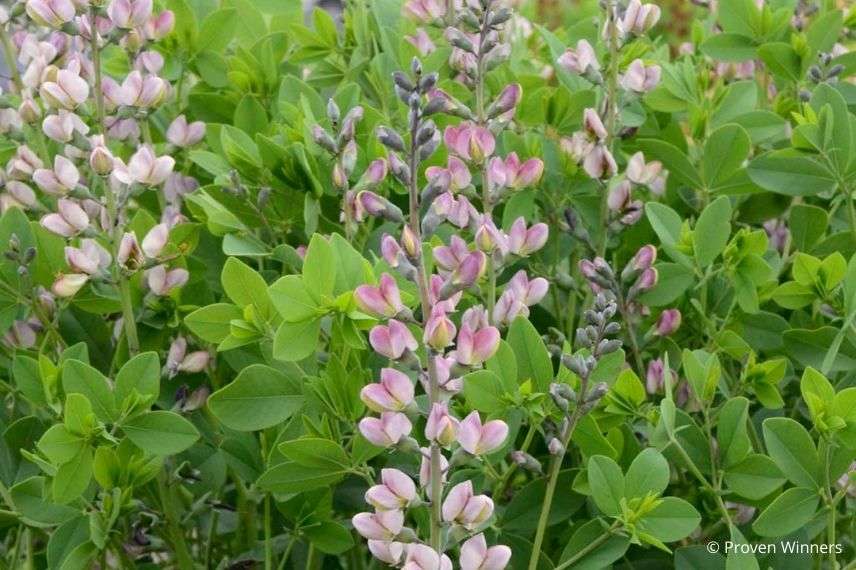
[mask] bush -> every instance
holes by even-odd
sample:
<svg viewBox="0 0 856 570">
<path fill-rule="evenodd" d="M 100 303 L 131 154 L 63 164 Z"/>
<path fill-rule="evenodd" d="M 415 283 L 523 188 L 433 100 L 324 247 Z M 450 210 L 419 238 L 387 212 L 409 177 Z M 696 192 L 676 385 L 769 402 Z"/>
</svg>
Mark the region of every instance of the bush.
<svg viewBox="0 0 856 570">
<path fill-rule="evenodd" d="M 338 20 L 320 8 L 307 15 L 296 0 L 26 0 L 0 8 L 0 41 L 9 71 L 0 103 L 0 245 L 0 392 L 0 555 L 6 568 L 259 568 L 452 570 L 654 568 L 851 568 L 856 478 L 856 62 L 848 50 L 856 30 L 856 9 L 825 2 L 731 0 L 642 4 L 637 0 L 587 0 L 570 7 L 511 0 L 350 0 Z"/>
</svg>

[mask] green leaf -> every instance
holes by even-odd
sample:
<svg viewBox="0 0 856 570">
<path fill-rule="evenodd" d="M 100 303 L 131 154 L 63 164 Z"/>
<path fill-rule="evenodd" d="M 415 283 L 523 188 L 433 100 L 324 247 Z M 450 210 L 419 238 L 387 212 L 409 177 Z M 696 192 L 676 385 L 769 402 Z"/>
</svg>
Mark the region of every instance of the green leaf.
<svg viewBox="0 0 856 570">
<path fill-rule="evenodd" d="M 302 407 L 304 400 L 299 382 L 276 369 L 260 364 L 255 364 L 243 369 L 233 381 L 211 395 L 208 400 L 208 407 L 217 419 L 231 429 L 242 431 L 256 431 L 277 425 L 286 420 Z"/>
<path fill-rule="evenodd" d="M 308 437 L 294 440 L 283 443 L 278 446 L 279 451 L 290 460 L 299 465 L 312 468 L 322 468 L 333 471 L 347 470 L 350 466 L 350 461 L 346 452 L 338 443 L 328 439 Z"/>
<path fill-rule="evenodd" d="M 574 570 L 600 570 L 608 568 L 625 554 L 630 545 L 629 537 L 616 534 L 607 539 L 604 543 L 577 560 L 572 566 Z M 594 519 L 586 522 L 576 530 L 562 552 L 559 562 L 565 562 L 601 537 L 605 530 L 601 521 Z"/>
<path fill-rule="evenodd" d="M 691 269 L 681 264 L 666 262 L 657 264 L 658 280 L 654 288 L 647 291 L 640 297 L 640 301 L 646 305 L 658 307 L 672 304 L 685 293 L 695 280 L 695 276 Z"/>
<path fill-rule="evenodd" d="M 334 555 L 343 553 L 351 549 L 354 545 L 354 540 L 350 531 L 342 525 L 333 521 L 324 521 L 303 528 L 302 531 L 306 536 L 315 548 L 324 553 Z"/>
<path fill-rule="evenodd" d="M 235 125 L 251 136 L 267 131 L 269 122 L 267 113 L 262 105 L 253 95 L 247 94 L 241 100 L 235 110 L 234 121 Z"/>
<path fill-rule="evenodd" d="M 648 202 L 645 206 L 646 215 L 652 227 L 664 245 L 673 246 L 677 244 L 680 239 L 682 222 L 680 215 L 671 208 L 669 206 L 655 202 Z"/>
<path fill-rule="evenodd" d="M 794 248 L 801 251 L 809 251 L 825 233 L 829 222 L 828 213 L 822 208 L 806 204 L 795 204 L 791 207 L 788 224 Z"/>
<path fill-rule="evenodd" d="M 759 156 L 750 162 L 748 168 L 749 176 L 754 183 L 768 191 L 791 196 L 809 196 L 831 191 L 838 185 L 834 176 L 825 166 L 812 158 L 787 152 L 773 152 Z"/>
<path fill-rule="evenodd" d="M 117 402 L 121 402 L 135 390 L 142 395 L 149 396 L 155 401 L 159 395 L 161 371 L 160 362 L 157 352 L 146 352 L 136 356 L 124 364 L 116 376 L 114 392 Z"/>
<path fill-rule="evenodd" d="M 652 139 L 642 139 L 638 142 L 640 149 L 644 152 L 646 159 L 655 159 L 661 161 L 671 177 L 694 189 L 703 187 L 703 183 L 697 171 L 683 152 L 672 144 L 664 141 Z"/>
<path fill-rule="evenodd" d="M 731 232 L 731 206 L 729 198 L 721 196 L 708 205 L 702 212 L 695 226 L 693 236 L 695 257 L 700 267 L 704 268 L 711 264 L 727 245 Z"/>
<path fill-rule="evenodd" d="M 332 471 L 328 468 L 311 467 L 303 466 L 293 462 L 287 461 L 275 466 L 264 472 L 256 483 L 260 488 L 276 494 L 291 494 L 333 485 L 342 479 L 344 475 L 344 471 Z"/>
<path fill-rule="evenodd" d="M 727 62 L 740 62 L 750 60 L 755 57 L 756 50 L 756 46 L 752 38 L 739 34 L 726 32 L 717 34 L 712 36 L 703 42 L 699 48 L 701 52 L 710 57 L 717 60 Z"/>
<path fill-rule="evenodd" d="M 705 143 L 702 164 L 702 179 L 708 189 L 715 189 L 721 186 L 736 173 L 748 156 L 751 146 L 751 142 L 749 136 L 743 128 L 735 124 L 727 124 L 713 131 Z"/>
<path fill-rule="evenodd" d="M 668 463 L 661 453 L 653 448 L 646 448 L 636 456 L 627 471 L 625 478 L 625 486 L 624 497 L 629 498 L 642 498 L 648 495 L 660 495 L 669 484 L 670 472 Z"/>
<path fill-rule="evenodd" d="M 752 450 L 751 442 L 749 438 L 747 425 L 748 417 L 749 401 L 743 397 L 736 397 L 728 400 L 719 411 L 716 430 L 718 438 L 721 463 L 726 469 L 742 461 Z"/>
<path fill-rule="evenodd" d="M 226 303 L 216 303 L 196 310 L 185 317 L 184 323 L 195 335 L 205 341 L 213 343 L 220 343 L 229 336 L 231 328 L 230 321 L 243 318 L 243 313 L 238 306 Z"/>
<path fill-rule="evenodd" d="M 234 36 L 235 31 L 239 18 L 237 10 L 233 8 L 224 8 L 209 13 L 202 22 L 198 41 L 196 43 L 196 53 L 207 50 L 215 52 L 222 52 L 229 44 Z"/>
<path fill-rule="evenodd" d="M 85 447 L 85 442 L 83 438 L 70 432 L 63 424 L 55 424 L 46 431 L 37 442 L 37 447 L 53 465 L 59 466 L 72 460 Z"/>
<path fill-rule="evenodd" d="M 277 360 L 288 361 L 298 361 L 311 355 L 317 347 L 321 324 L 321 319 L 312 319 L 312 320 L 295 323 L 283 322 L 279 327 L 275 335 L 273 346 L 273 355 Z"/>
<path fill-rule="evenodd" d="M 302 274 L 305 288 L 316 301 L 323 302 L 325 297 L 332 294 L 337 272 L 336 260 L 330 242 L 320 234 L 314 234 L 311 239 L 304 258 Z"/>
<path fill-rule="evenodd" d="M 758 56 L 766 65 L 772 74 L 780 78 L 786 79 L 794 82 L 799 81 L 801 74 L 801 61 L 799 56 L 794 49 L 788 44 L 781 42 L 774 42 L 761 45 L 758 49 Z"/>
<path fill-rule="evenodd" d="M 237 258 L 229 257 L 226 262 L 221 274 L 221 280 L 224 290 L 229 297 L 237 306 L 242 307 L 251 304 L 258 308 L 263 314 L 267 314 L 270 303 L 267 290 L 268 286 L 264 279 L 254 270 Z"/>
<path fill-rule="evenodd" d="M 614 517 L 619 516 L 621 512 L 621 501 L 625 494 L 625 480 L 620 467 L 615 461 L 608 457 L 599 455 L 595 455 L 589 459 L 587 472 L 589 485 L 596 505 L 604 514 Z"/>
<path fill-rule="evenodd" d="M 726 469 L 724 478 L 728 489 L 741 496 L 753 500 L 759 500 L 771 494 L 783 484 L 786 480 L 777 466 L 769 457 L 759 454 L 750 454 L 739 463 L 731 466 Z"/>
<path fill-rule="evenodd" d="M 640 529 L 663 542 L 673 542 L 684 538 L 693 532 L 699 525 L 701 518 L 699 514 L 691 504 L 681 499 L 674 497 L 664 497 L 658 506 L 642 517 L 639 522 Z"/>
<path fill-rule="evenodd" d="M 60 504 L 66 504 L 81 496 L 88 486 L 92 476 L 92 466 L 93 456 L 92 449 L 88 446 L 83 446 L 74 457 L 59 468 L 52 482 L 52 493 L 54 501 Z"/>
<path fill-rule="evenodd" d="M 815 515 L 820 498 L 816 490 L 811 488 L 797 487 L 786 490 L 765 508 L 754 522 L 752 528 L 757 534 L 767 537 L 774 537 L 787 535 L 804 527 Z"/>
<path fill-rule="evenodd" d="M 154 455 L 172 455 L 180 453 L 194 444 L 199 439 L 199 434 L 193 424 L 176 413 L 165 411 L 154 411 L 133 418 L 122 424 L 122 429 L 131 441 L 139 448 Z"/>
<path fill-rule="evenodd" d="M 491 414 L 503 411 L 506 406 L 505 396 L 509 393 L 508 387 L 503 385 L 503 380 L 493 372 L 489 370 L 479 370 L 467 374 L 462 378 L 463 384 L 463 392 L 469 406 L 483 413 Z"/>
<path fill-rule="evenodd" d="M 295 275 L 289 275 L 279 279 L 269 287 L 269 295 L 274 306 L 285 322 L 298 322 L 310 320 L 319 315 L 319 308 L 314 298 L 307 290 L 301 276 Z"/>
<path fill-rule="evenodd" d="M 812 289 L 807 286 L 794 281 L 789 281 L 778 286 L 772 293 L 772 297 L 775 302 L 782 307 L 788 309 L 798 309 L 806 306 L 810 304 L 816 299 L 817 295 Z"/>
<path fill-rule="evenodd" d="M 549 353 L 536 328 L 525 317 L 517 317 L 512 323 L 509 328 L 506 340 L 514 351 L 517 360 L 518 378 L 521 383 L 531 379 L 537 391 L 546 392 L 547 388 L 554 377 L 553 368 Z"/>
<path fill-rule="evenodd" d="M 767 418 L 763 424 L 764 439 L 770 456 L 785 476 L 797 486 L 816 488 L 821 485 L 820 462 L 815 445 L 808 432 L 801 424 L 789 418 Z"/>
<path fill-rule="evenodd" d="M 107 378 L 102 375 L 99 371 L 85 363 L 75 360 L 67 360 L 63 366 L 62 373 L 62 383 L 65 393 L 79 393 L 86 397 L 92 405 L 96 417 L 103 422 L 112 422 L 116 420 L 117 414 L 115 399 Z"/>
</svg>

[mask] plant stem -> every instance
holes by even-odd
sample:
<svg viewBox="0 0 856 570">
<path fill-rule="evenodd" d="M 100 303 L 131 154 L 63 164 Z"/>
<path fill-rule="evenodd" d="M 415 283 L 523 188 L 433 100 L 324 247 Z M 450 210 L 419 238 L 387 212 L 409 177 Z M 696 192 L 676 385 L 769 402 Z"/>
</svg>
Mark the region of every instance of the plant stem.
<svg viewBox="0 0 856 570">
<path fill-rule="evenodd" d="M 0 43 L 2 46 L 7 66 L 10 72 L 12 80 L 19 93 L 23 92 L 24 87 L 20 73 L 18 69 L 14 46 L 7 32 L 5 25 L 0 25 Z"/>
<path fill-rule="evenodd" d="M 99 128 L 99 134 L 104 134 L 105 116 L 104 98 L 102 88 L 102 80 L 101 57 L 98 34 L 96 7 L 92 5 L 89 12 L 90 24 L 90 36 L 93 66 L 94 70 L 94 88 L 95 94 L 96 112 Z"/>
<path fill-rule="evenodd" d="M 606 85 L 606 96 L 604 107 L 606 123 L 605 127 L 607 132 L 605 143 L 607 150 L 611 153 L 617 125 L 618 113 L 618 53 L 619 49 L 617 24 L 615 20 L 615 0 L 606 0 L 605 6 L 607 31 L 608 35 L 609 65 L 607 70 Z M 603 233 L 602 238 L 598 244 L 598 256 L 602 257 L 605 253 L 609 236 L 609 229 L 608 186 L 604 185 L 600 202 L 600 226 Z"/>
<path fill-rule="evenodd" d="M 416 244 L 415 254 L 418 258 L 416 262 L 417 273 L 416 277 L 423 321 L 427 321 L 431 313 L 431 304 L 426 266 L 423 251 L 417 168 L 419 164 L 418 149 L 416 145 L 417 133 L 421 124 L 421 117 L 416 116 L 412 122 L 410 136 L 411 145 L 409 155 L 410 178 L 408 187 L 409 195 L 409 216 L 408 223 Z M 441 505 L 443 488 L 441 454 L 439 444 L 433 440 L 430 445 L 430 483 L 431 487 L 430 496 L 431 503 L 430 514 L 430 546 L 442 556 L 442 532 Z M 428 347 L 427 358 L 429 412 L 439 400 L 439 385 L 434 352 Z"/>
<path fill-rule="evenodd" d="M 167 486 L 164 475 L 162 472 L 157 478 L 158 492 L 165 518 L 169 535 L 169 540 L 174 550 L 177 566 L 181 570 L 194 570 L 193 560 L 185 540 L 184 532 L 181 527 L 178 514 L 175 508 L 175 496 L 171 488 Z"/>
<path fill-rule="evenodd" d="M 615 530 L 619 527 L 619 523 L 617 521 L 606 530 L 597 538 L 589 543 L 570 558 L 553 569 L 556 570 L 563 570 L 570 567 L 575 564 L 587 555 L 595 550 L 613 536 Z"/>
<path fill-rule="evenodd" d="M 294 546 L 297 541 L 296 535 L 293 531 L 289 536 L 289 542 L 277 568 L 281 570 L 286 567 L 285 566 L 290 557 L 292 551 Z"/>
<path fill-rule="evenodd" d="M 120 275 L 120 281 L 119 286 L 120 290 L 123 319 L 123 323 L 129 352 L 129 356 L 135 356 L 139 351 L 139 341 L 137 331 L 132 299 L 131 297 L 130 284 L 126 276 Z"/>
<path fill-rule="evenodd" d="M 272 535 L 271 512 L 271 502 L 270 493 L 265 492 L 264 497 L 264 522 L 263 520 L 265 543 L 264 547 L 265 555 L 265 570 L 272 570 L 273 566 L 273 552 Z M 263 464 L 267 466 L 267 460 L 268 450 L 267 443 L 264 431 L 260 431 L 259 434 L 262 459 Z"/>
<path fill-rule="evenodd" d="M 503 475 L 497 485 L 493 497 L 498 498 L 502 496 L 511 479 L 512 476 L 516 470 L 518 464 L 512 463 Z M 529 447 L 531 444 L 537 431 L 537 427 L 533 421 L 530 425 L 521 447 L 519 451 L 527 452 Z"/>
</svg>

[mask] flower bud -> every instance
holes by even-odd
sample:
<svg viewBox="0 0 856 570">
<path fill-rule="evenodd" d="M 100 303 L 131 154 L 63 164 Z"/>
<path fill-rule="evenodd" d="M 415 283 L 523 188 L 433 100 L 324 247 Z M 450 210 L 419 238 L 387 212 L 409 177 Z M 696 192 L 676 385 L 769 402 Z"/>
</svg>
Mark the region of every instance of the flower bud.
<svg viewBox="0 0 856 570">
<path fill-rule="evenodd" d="M 89 276 L 85 274 L 62 274 L 54 282 L 52 286 L 52 292 L 58 297 L 66 298 L 73 296 L 85 285 L 89 278 Z"/>
<path fill-rule="evenodd" d="M 460 524 L 471 531 L 492 518 L 494 507 L 493 501 L 485 495 L 475 495 L 473 489 L 471 481 L 467 480 L 454 486 L 448 493 L 442 505 L 442 515 L 445 522 Z"/>
<path fill-rule="evenodd" d="M 677 309 L 667 309 L 661 313 L 655 327 L 655 334 L 658 336 L 668 336 L 677 331 L 680 326 L 682 318 L 681 312 Z"/>
<path fill-rule="evenodd" d="M 382 368 L 380 382 L 366 385 L 361 391 L 360 398 L 368 408 L 376 412 L 393 411 L 404 411 L 413 403 L 414 395 L 414 387 L 412 381 L 404 374 L 392 368 Z"/>
<path fill-rule="evenodd" d="M 369 417 L 363 418 L 359 423 L 359 429 L 362 435 L 372 444 L 379 447 L 391 447 L 399 443 L 401 440 L 409 435 L 412 429 L 412 425 L 407 416 L 401 413 L 393 412 L 383 412 L 379 418 Z"/>
<path fill-rule="evenodd" d="M 478 412 L 473 410 L 465 419 L 461 421 L 458 428 L 457 439 L 462 448 L 472 455 L 478 456 L 488 454 L 500 448 L 506 440 L 508 433 L 508 426 L 504 421 L 498 420 L 489 421 L 483 425 Z"/>
<path fill-rule="evenodd" d="M 448 410 L 448 405 L 445 403 L 434 403 L 428 417 L 425 429 L 425 437 L 432 442 L 436 442 L 443 447 L 448 447 L 455 441 L 458 430 L 458 421 L 449 415 Z"/>
<path fill-rule="evenodd" d="M 399 360 L 411 352 L 415 351 L 418 347 L 418 343 L 408 328 L 402 323 L 392 318 L 387 325 L 378 325 L 372 328 L 369 334 L 370 343 L 375 351 L 384 356 L 392 360 Z"/>
</svg>

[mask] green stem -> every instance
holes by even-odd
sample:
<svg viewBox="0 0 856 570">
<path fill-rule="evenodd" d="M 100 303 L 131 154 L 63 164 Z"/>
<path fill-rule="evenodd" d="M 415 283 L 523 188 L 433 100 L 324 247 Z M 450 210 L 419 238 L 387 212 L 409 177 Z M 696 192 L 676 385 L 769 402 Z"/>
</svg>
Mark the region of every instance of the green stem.
<svg viewBox="0 0 856 570">
<path fill-rule="evenodd" d="M 503 496 L 512 476 L 516 470 L 518 464 L 512 463 L 502 476 L 496 487 L 494 497 L 498 499 Z M 533 421 L 530 425 L 520 450 L 525 453 L 531 444 L 537 431 L 537 427 Z"/>
<path fill-rule="evenodd" d="M 271 513 L 271 501 L 270 494 L 266 492 L 264 495 L 264 528 L 265 544 L 264 548 L 265 552 L 265 570 L 272 570 L 273 566 L 273 551 L 272 536 Z M 265 435 L 263 431 L 259 433 L 262 457 L 263 464 L 267 465 L 267 443 Z"/>
<path fill-rule="evenodd" d="M 92 5 L 89 12 L 90 24 L 91 47 L 94 72 L 94 88 L 95 94 L 96 112 L 99 128 L 99 134 L 103 134 L 105 121 L 105 112 L 104 99 L 102 87 L 102 80 L 101 57 L 100 47 L 98 39 L 98 33 L 96 7 Z"/>
<path fill-rule="evenodd" d="M 606 147 L 611 153 L 618 121 L 618 55 L 619 49 L 617 24 L 615 20 L 615 0 L 607 0 L 605 8 L 608 34 L 609 66 L 607 70 L 605 112 L 607 136 L 605 142 Z M 605 253 L 609 236 L 608 225 L 609 221 L 608 194 L 608 188 L 604 187 L 601 194 L 600 209 L 600 224 L 603 234 L 598 246 L 598 256 L 602 257 Z"/>
<path fill-rule="evenodd" d="M 7 31 L 5 25 L 0 25 L 0 43 L 2 45 L 7 67 L 9 68 L 12 80 L 19 93 L 23 93 L 24 86 L 18 69 L 14 46 L 10 39 Z"/>
<path fill-rule="evenodd" d="M 132 301 L 129 280 L 124 275 L 120 275 L 120 280 L 119 284 L 122 308 L 123 322 L 129 352 L 129 356 L 135 356 L 139 351 L 139 341 Z M 111 192 L 108 188 L 107 192 Z"/>
<path fill-rule="evenodd" d="M 297 541 L 296 535 L 292 532 L 289 537 L 289 541 L 285 551 L 276 570 L 280 570 L 284 569 L 286 564 L 289 559 L 294 546 Z"/>
<path fill-rule="evenodd" d="M 172 489 L 167 486 L 164 475 L 160 474 L 157 478 L 158 493 L 166 521 L 169 540 L 174 550 L 177 566 L 181 570 L 194 570 L 193 560 L 186 542 L 184 532 L 180 524 L 180 519 L 176 510 L 176 498 Z"/>
</svg>

